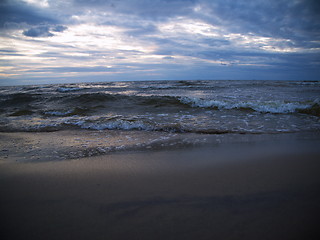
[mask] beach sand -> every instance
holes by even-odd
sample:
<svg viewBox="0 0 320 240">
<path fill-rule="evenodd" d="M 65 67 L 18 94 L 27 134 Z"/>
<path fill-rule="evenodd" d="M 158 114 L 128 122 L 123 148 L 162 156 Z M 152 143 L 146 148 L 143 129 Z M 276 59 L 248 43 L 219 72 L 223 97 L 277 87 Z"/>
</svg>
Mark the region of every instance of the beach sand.
<svg viewBox="0 0 320 240">
<path fill-rule="evenodd" d="M 270 151 L 270 146 L 257 148 L 249 144 L 245 146 L 230 146 L 219 150 L 209 147 L 152 151 L 114 153 L 100 156 L 60 161 L 36 161 L 16 162 L 5 159 L 0 162 L 0 184 L 1 194 L 0 203 L 2 224 L 0 230 L 2 239 L 168 239 L 319 239 L 318 220 L 320 213 L 320 156 L 318 151 Z"/>
</svg>

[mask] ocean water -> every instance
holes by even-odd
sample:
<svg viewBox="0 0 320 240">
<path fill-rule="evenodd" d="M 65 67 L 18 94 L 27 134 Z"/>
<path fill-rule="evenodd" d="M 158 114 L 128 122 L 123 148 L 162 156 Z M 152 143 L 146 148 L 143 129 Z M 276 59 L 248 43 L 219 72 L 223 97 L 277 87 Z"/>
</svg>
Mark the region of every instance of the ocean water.
<svg viewBox="0 0 320 240">
<path fill-rule="evenodd" d="M 36 132 L 59 132 L 67 130 L 86 132 L 88 135 L 99 134 L 101 153 L 130 146 L 138 146 L 146 147 L 153 144 L 172 145 L 184 142 L 205 142 L 207 136 L 228 135 L 271 135 L 295 133 L 320 133 L 320 81 L 136 81 L 134 82 L 112 82 L 23 86 L 0 87 L 0 132 L 13 132 L 17 133 Z"/>
</svg>

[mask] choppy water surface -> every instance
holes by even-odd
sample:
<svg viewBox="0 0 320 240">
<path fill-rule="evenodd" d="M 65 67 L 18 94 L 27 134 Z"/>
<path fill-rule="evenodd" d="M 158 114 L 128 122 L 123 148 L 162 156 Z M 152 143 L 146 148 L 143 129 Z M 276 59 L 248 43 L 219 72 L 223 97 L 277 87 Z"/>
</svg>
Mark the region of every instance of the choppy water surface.
<svg viewBox="0 0 320 240">
<path fill-rule="evenodd" d="M 146 131 L 207 133 L 211 134 L 220 133 L 270 133 L 285 132 L 318 131 L 320 126 L 319 118 L 320 110 L 320 82 L 256 81 L 145 81 L 141 82 L 121 82 L 99 83 L 10 87 L 0 87 L 0 111 L 1 115 L 0 126 L 0 131 L 55 131 L 71 128 L 75 129 L 118 130 L 139 130 Z"/>
<path fill-rule="evenodd" d="M 138 82 L 116 82 L 4 87 L 0 87 L 0 127 L 2 155 L 7 158 L 51 159 L 53 155 L 59 159 L 84 157 L 123 150 L 154 149 L 178 146 L 191 146 L 207 143 L 215 145 L 225 142 L 248 142 L 264 141 L 267 137 L 271 142 L 274 136 L 293 134 L 303 136 L 308 139 L 318 139 L 320 127 L 320 82 L 302 81 L 298 82 L 284 81 L 142 81 Z"/>
</svg>

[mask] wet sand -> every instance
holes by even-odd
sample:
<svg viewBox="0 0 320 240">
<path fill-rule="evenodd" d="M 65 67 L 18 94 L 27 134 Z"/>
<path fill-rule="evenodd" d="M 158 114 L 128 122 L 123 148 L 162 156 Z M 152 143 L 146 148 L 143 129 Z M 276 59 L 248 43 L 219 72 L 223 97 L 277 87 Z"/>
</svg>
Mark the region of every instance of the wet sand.
<svg viewBox="0 0 320 240">
<path fill-rule="evenodd" d="M 228 148 L 219 152 L 210 148 L 180 149 L 167 151 L 131 152 L 71 160 L 39 162 L 16 162 L 4 161 L 0 163 L 1 215 L 2 221 L 1 230 L 1 239 L 318 239 L 319 233 L 317 222 L 320 212 L 320 204 L 319 153 L 299 151 L 294 153 L 284 152 L 275 152 L 248 151 L 252 147 L 248 146 L 238 151 Z"/>
</svg>

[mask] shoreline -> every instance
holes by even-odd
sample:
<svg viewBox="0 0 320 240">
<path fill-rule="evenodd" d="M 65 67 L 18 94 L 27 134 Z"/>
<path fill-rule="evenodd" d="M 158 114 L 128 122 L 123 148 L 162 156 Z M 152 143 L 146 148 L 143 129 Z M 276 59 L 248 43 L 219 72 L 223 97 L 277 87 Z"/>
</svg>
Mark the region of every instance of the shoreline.
<svg viewBox="0 0 320 240">
<path fill-rule="evenodd" d="M 239 134 L 234 133 L 222 134 L 207 134 L 166 132 L 132 130 L 97 130 L 71 129 L 49 132 L 0 132 L 0 162 L 35 162 L 60 161 L 85 158 L 90 157 L 110 155 L 121 153 L 126 153 L 147 152 L 189 149 L 212 148 L 223 153 L 228 152 L 222 148 L 244 148 L 251 151 L 250 146 L 257 151 L 273 151 L 276 147 L 281 151 L 285 150 L 289 153 L 306 149 L 305 153 L 317 151 L 320 144 L 320 132 L 273 133 L 255 134 Z M 265 145 L 271 147 L 266 149 Z"/>
</svg>

